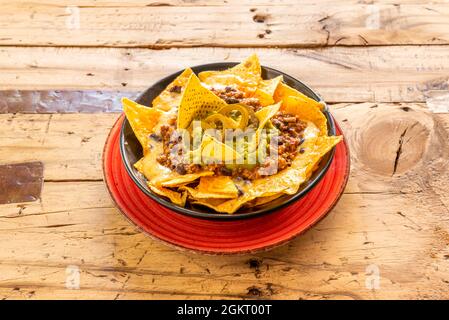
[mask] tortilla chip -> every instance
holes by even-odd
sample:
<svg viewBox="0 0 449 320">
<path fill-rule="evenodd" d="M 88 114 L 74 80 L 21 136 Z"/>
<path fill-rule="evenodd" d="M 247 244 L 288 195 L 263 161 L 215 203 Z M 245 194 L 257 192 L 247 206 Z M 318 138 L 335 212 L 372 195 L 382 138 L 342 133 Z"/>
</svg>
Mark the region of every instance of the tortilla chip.
<svg viewBox="0 0 449 320">
<path fill-rule="evenodd" d="M 229 200 L 221 201 L 217 199 L 206 199 L 196 200 L 191 203 L 205 206 L 210 208 L 218 212 L 231 214 L 238 210 L 245 203 L 254 199 L 254 197 L 248 195 L 244 195 L 237 198 Z"/>
<path fill-rule="evenodd" d="M 261 80 L 259 84 L 259 89 L 260 89 L 272 96 L 274 95 L 278 86 L 281 82 L 283 80 L 283 76 L 281 75 L 274 78 L 265 80 Z"/>
<path fill-rule="evenodd" d="M 154 108 L 144 106 L 137 103 L 127 98 L 122 98 L 123 109 L 128 120 L 131 126 L 134 133 L 141 144 L 145 155 L 148 150 L 148 142 L 149 136 L 153 131 L 154 127 L 157 125 L 162 112 Z"/>
<path fill-rule="evenodd" d="M 190 194 L 192 198 L 197 199 L 226 199 L 237 198 L 239 193 L 233 194 L 220 193 L 209 191 L 200 191 L 196 189 L 190 187 L 185 186 L 181 187 L 182 190 L 186 190 Z"/>
<path fill-rule="evenodd" d="M 190 68 L 187 68 L 171 83 L 153 100 L 152 105 L 154 107 L 161 110 L 166 111 L 179 107 L 182 97 L 182 92 L 185 88 L 189 79 L 193 72 Z M 174 90 L 176 87 L 180 87 L 178 90 Z"/>
<path fill-rule="evenodd" d="M 258 84 L 261 79 L 261 69 L 259 60 L 256 54 L 253 54 L 244 61 L 237 65 L 229 69 L 221 71 L 206 71 L 199 73 L 199 77 L 202 82 L 208 85 L 216 85 L 218 84 L 226 86 L 233 85 L 238 87 L 240 91 L 253 92 L 257 89 Z"/>
<path fill-rule="evenodd" d="M 166 188 L 160 187 L 158 187 L 150 183 L 148 183 L 149 188 L 155 193 L 161 196 L 164 196 L 170 199 L 170 201 L 177 205 L 184 207 L 186 202 L 187 195 L 184 191 L 184 193 L 177 192 Z"/>
<path fill-rule="evenodd" d="M 248 192 L 255 197 L 265 197 L 270 196 L 281 193 L 292 194 L 296 192 L 289 192 L 292 186 L 298 186 L 303 182 L 302 175 L 293 168 L 290 167 L 283 170 L 276 174 L 258 179 L 254 180 L 251 187 Z"/>
<path fill-rule="evenodd" d="M 208 192 L 225 194 L 229 194 L 237 196 L 238 194 L 238 190 L 231 177 L 227 176 L 208 176 L 200 178 L 200 182 L 197 189 L 202 192 Z"/>
<path fill-rule="evenodd" d="M 232 71 L 235 74 L 242 75 L 240 74 L 246 75 L 248 74 L 256 76 L 260 78 L 261 76 L 261 69 L 260 62 L 258 57 L 255 53 L 251 55 L 245 60 L 239 64 L 228 70 Z"/>
<path fill-rule="evenodd" d="M 326 135 L 328 131 L 327 124 L 327 120 L 325 116 L 321 110 L 310 104 L 306 104 L 301 100 L 296 97 L 290 96 L 287 96 L 281 108 L 280 109 L 288 113 L 297 115 L 301 120 L 305 121 L 309 121 L 313 123 L 317 126 L 319 130 L 321 135 Z"/>
<path fill-rule="evenodd" d="M 229 176 L 206 176 L 200 178 L 200 182 L 196 189 L 186 186 L 180 187 L 184 190 L 188 191 L 192 198 L 197 199 L 227 199 L 234 198 L 238 197 L 239 193 L 237 188 L 232 180 Z"/>
<path fill-rule="evenodd" d="M 152 179 L 151 183 L 157 186 L 168 187 L 173 187 L 180 186 L 185 184 L 190 183 L 203 176 L 210 176 L 214 174 L 214 172 L 210 171 L 203 171 L 203 172 L 181 175 L 174 172 L 173 172 L 171 176 L 165 176 L 158 178 Z"/>
<path fill-rule="evenodd" d="M 143 173 L 143 165 L 144 157 L 143 157 L 137 161 L 134 165 L 134 166 L 139 172 Z"/>
<path fill-rule="evenodd" d="M 254 96 L 254 97 L 259 99 L 259 101 L 262 106 L 266 106 L 274 104 L 275 102 L 273 97 L 276 90 L 276 89 L 283 78 L 283 76 L 279 76 L 277 77 L 272 79 L 266 80 L 262 80 L 259 82 L 259 86 L 256 90 Z"/>
<path fill-rule="evenodd" d="M 214 111 L 217 111 L 227 105 L 226 102 L 217 96 L 211 91 L 201 85 L 200 81 L 196 75 L 192 74 L 190 77 L 181 100 L 178 114 L 177 123 L 178 129 L 184 129 L 188 128 L 192 120 L 205 118 L 209 114 Z"/>
<path fill-rule="evenodd" d="M 307 104 L 315 107 L 319 109 L 319 110 L 323 110 L 324 108 L 324 104 L 320 103 L 291 87 L 286 84 L 281 82 L 277 87 L 274 94 L 274 98 L 275 102 L 283 101 L 284 102 L 287 97 L 290 96 L 298 98 L 299 100 L 303 102 L 303 104 Z"/>
<path fill-rule="evenodd" d="M 276 103 L 276 104 L 269 106 L 264 107 L 259 110 L 255 114 L 259 121 L 259 124 L 258 129 L 260 129 L 264 128 L 268 121 L 277 113 L 281 106 L 281 103 Z"/>
<path fill-rule="evenodd" d="M 256 144 L 258 145 L 260 142 L 261 133 L 265 126 L 273 116 L 277 113 L 281 106 L 281 105 L 280 101 L 279 103 L 269 106 L 264 107 L 259 110 L 255 114 L 259 121 L 258 129 L 256 131 Z"/>
<path fill-rule="evenodd" d="M 250 202 L 246 203 L 245 206 L 252 207 L 254 207 L 262 205 L 270 202 L 284 195 L 284 193 L 280 193 L 269 196 L 261 197 L 255 199 Z"/>
<path fill-rule="evenodd" d="M 311 174 L 315 167 L 319 162 L 323 156 L 327 153 L 336 145 L 343 139 L 342 136 L 320 136 L 305 142 L 301 147 L 306 151 L 302 154 L 297 155 L 292 164 L 292 167 L 298 168 L 299 167 L 305 167 L 307 175 Z"/>
<path fill-rule="evenodd" d="M 152 181 L 156 179 L 162 181 L 165 179 L 169 179 L 173 177 L 177 173 L 173 173 L 171 169 L 159 163 L 157 160 L 159 154 L 162 153 L 162 142 L 154 145 L 151 143 L 153 147 L 148 153 L 135 164 L 135 168 L 145 176 L 148 181 Z"/>
<path fill-rule="evenodd" d="M 301 185 L 310 178 L 311 175 L 325 154 L 329 152 L 334 146 L 342 140 L 341 136 L 322 136 L 306 141 L 301 147 L 306 151 L 302 154 L 298 154 L 294 160 L 290 168 L 286 169 L 286 173 L 293 176 L 300 182 L 292 185 L 283 192 L 287 194 L 292 194 L 296 193 Z"/>
</svg>

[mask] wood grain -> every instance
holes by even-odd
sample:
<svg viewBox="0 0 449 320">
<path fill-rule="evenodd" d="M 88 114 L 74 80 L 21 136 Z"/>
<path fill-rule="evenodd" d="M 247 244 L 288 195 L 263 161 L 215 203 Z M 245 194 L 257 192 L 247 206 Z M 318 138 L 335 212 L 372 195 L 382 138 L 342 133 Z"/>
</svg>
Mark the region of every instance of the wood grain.
<svg viewBox="0 0 449 320">
<path fill-rule="evenodd" d="M 118 90 L 128 91 L 135 90 L 143 90 L 162 77 L 186 67 L 210 62 L 229 61 L 240 61 L 255 51 L 263 64 L 285 72 L 303 81 L 319 93 L 327 102 L 414 102 L 425 101 L 429 92 L 434 90 L 447 91 L 449 87 L 449 52 L 445 46 L 424 46 L 412 47 L 392 46 L 390 47 L 336 47 L 321 49 L 246 49 L 200 48 L 160 50 L 103 48 L 30 48 L 8 47 L 0 48 L 0 89 L 9 90 L 61 89 Z"/>
<path fill-rule="evenodd" d="M 168 6 L 226 6 L 241 5 L 257 7 L 258 5 L 271 6 L 293 5 L 298 4 L 298 0 L 262 0 L 258 1 L 256 6 L 254 6 L 254 1 L 250 0 L 166 0 L 162 1 L 134 0 L 129 0 L 125 2 L 121 0 L 95 0 L 94 2 L 90 0 L 77 0 L 76 3 L 79 7 L 149 7 Z M 444 4 L 449 3 L 449 0 L 361 0 L 323 0 L 318 3 L 322 5 L 329 5 L 372 4 L 394 5 L 419 4 Z M 22 5 L 31 5 L 36 4 L 46 6 L 58 6 L 62 7 L 75 5 L 73 0 L 16 0 L 15 3 Z M 300 5 L 316 5 L 317 2 L 313 0 L 301 0 Z"/>
<path fill-rule="evenodd" d="M 74 114 L 68 115 L 56 114 L 34 115 L 2 114 L 0 118 L 0 163 L 11 163 L 29 161 L 44 161 L 44 179 L 49 180 L 66 180 L 77 179 L 98 180 L 102 179 L 101 166 L 101 156 L 104 143 L 109 130 L 118 114 L 101 115 L 97 114 Z"/>
<path fill-rule="evenodd" d="M 0 14 L 0 45 L 35 46 L 94 46 L 159 48 L 208 46 L 223 47 L 249 46 L 254 47 L 303 47 L 337 45 L 353 46 L 351 45 L 447 44 L 449 40 L 449 4 L 345 4 L 331 3 L 318 7 L 310 4 L 294 5 L 290 3 L 273 5 L 252 5 L 238 4 L 227 6 L 208 6 L 204 5 L 182 6 L 157 5 L 115 6 L 65 6 L 52 2 L 15 2 L 1 5 Z"/>
<path fill-rule="evenodd" d="M 41 202 L 0 205 L 0 298 L 103 298 L 107 299 L 148 298 L 188 299 L 193 298 L 268 298 L 311 299 L 428 298 L 447 299 L 449 240 L 448 226 L 449 199 L 447 195 L 449 151 L 447 144 L 449 133 L 449 116 L 445 114 L 435 115 L 428 112 L 424 104 L 384 104 L 362 103 L 333 105 L 332 111 L 340 122 L 351 149 L 352 165 L 349 184 L 341 200 L 329 216 L 309 232 L 287 245 L 268 252 L 247 256 L 225 257 L 210 257 L 176 250 L 148 238 L 134 229 L 113 206 L 102 181 L 89 181 L 101 179 L 99 152 L 116 114 L 16 115 L 1 115 L 0 134 L 2 162 L 24 160 L 29 152 L 45 163 L 45 181 Z M 80 289 L 66 289 L 67 268 L 78 268 L 80 273 Z M 367 289 L 366 284 L 374 267 L 380 271 L 380 289 Z M 93 137 L 83 145 L 81 139 L 87 135 Z"/>
</svg>

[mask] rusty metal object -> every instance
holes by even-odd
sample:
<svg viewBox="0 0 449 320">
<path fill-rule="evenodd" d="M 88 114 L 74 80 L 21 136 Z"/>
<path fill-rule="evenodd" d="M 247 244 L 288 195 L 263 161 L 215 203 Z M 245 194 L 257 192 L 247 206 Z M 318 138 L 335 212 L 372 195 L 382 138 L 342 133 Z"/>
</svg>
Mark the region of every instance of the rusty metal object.
<svg viewBox="0 0 449 320">
<path fill-rule="evenodd" d="M 50 90 L 46 91 L 10 90 L 2 90 L 0 93 L 0 113 L 96 113 L 121 112 L 122 109 L 120 101 L 121 97 L 127 97 L 134 100 L 140 92 L 107 91 L 84 90 Z"/>
<path fill-rule="evenodd" d="M 34 162 L 30 162 L 13 164 L 0 165 L 0 204 L 16 203 L 36 201 L 40 200 L 43 182 L 43 163 L 38 161 Z"/>
</svg>

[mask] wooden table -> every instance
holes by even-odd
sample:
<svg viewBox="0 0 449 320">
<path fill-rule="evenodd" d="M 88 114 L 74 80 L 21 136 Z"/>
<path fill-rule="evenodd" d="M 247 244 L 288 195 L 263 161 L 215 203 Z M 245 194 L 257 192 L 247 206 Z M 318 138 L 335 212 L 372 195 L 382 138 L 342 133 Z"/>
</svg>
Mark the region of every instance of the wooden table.
<svg viewBox="0 0 449 320">
<path fill-rule="evenodd" d="M 415 0 L 324 1 L 264 0 L 259 4 L 246 0 L 181 1 L 100 0 L 96 1 L 36 0 L 32 1 L 11 1 L 0 5 L 0 90 L 0 165 L 41 160 L 44 166 L 42 195 L 36 202 L 0 204 L 0 299 L 26 298 L 183 299 L 197 298 L 340 299 L 449 299 L 449 113 L 449 3 L 444 0 L 421 1 Z M 306 234 L 275 250 L 247 256 L 204 256 L 170 248 L 136 231 L 113 206 L 102 180 L 101 153 L 107 133 L 118 116 L 117 109 L 92 105 L 80 113 L 76 103 L 66 108 L 62 96 L 40 92 L 40 97 L 22 90 L 90 90 L 138 92 L 163 76 L 188 66 L 215 61 L 237 61 L 256 51 L 263 64 L 285 71 L 310 85 L 324 97 L 342 127 L 351 149 L 351 174 L 344 196 L 329 216 Z M 59 114 L 38 103 L 44 96 L 58 107 Z"/>
</svg>

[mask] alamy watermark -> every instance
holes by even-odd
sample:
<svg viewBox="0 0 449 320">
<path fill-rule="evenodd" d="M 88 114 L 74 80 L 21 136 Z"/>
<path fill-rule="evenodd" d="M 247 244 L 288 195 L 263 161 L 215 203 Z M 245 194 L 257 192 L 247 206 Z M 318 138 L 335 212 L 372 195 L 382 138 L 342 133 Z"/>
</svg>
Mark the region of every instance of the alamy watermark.
<svg viewBox="0 0 449 320">
<path fill-rule="evenodd" d="M 66 278 L 65 285 L 67 289 L 75 290 L 79 290 L 80 288 L 80 270 L 79 266 L 75 265 L 68 265 L 66 268 L 65 272 L 66 274 Z"/>
<path fill-rule="evenodd" d="M 379 267 L 375 264 L 371 264 L 366 267 L 365 272 L 366 277 L 365 280 L 365 285 L 367 289 L 372 290 L 379 290 L 380 288 L 380 272 Z"/>
<path fill-rule="evenodd" d="M 72 30 L 76 30 L 80 29 L 81 26 L 80 21 L 80 11 L 79 7 L 75 6 L 70 6 L 66 7 L 65 12 L 68 14 L 65 21 L 66 28 Z"/>
</svg>

